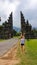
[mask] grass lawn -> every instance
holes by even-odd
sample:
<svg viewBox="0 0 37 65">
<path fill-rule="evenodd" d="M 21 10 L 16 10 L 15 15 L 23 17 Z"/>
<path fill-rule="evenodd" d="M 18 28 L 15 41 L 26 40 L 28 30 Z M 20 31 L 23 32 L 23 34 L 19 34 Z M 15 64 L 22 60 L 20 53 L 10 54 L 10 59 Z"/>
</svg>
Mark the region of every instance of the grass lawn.
<svg viewBox="0 0 37 65">
<path fill-rule="evenodd" d="M 12 38 L 20 38 L 20 36 L 15 36 Z"/>
<path fill-rule="evenodd" d="M 2 39 L 0 39 L 0 42 L 5 41 Z"/>
<path fill-rule="evenodd" d="M 6 39 L 0 39 L 0 42 L 7 41 Z"/>
<path fill-rule="evenodd" d="M 20 57 L 20 63 L 16 65 L 37 65 L 37 39 L 32 39 L 28 41 L 26 39 L 25 46 L 24 54 L 22 53 L 21 55 L 20 44 L 19 42 L 18 44 L 18 48 L 17 55 L 19 59 Z"/>
</svg>

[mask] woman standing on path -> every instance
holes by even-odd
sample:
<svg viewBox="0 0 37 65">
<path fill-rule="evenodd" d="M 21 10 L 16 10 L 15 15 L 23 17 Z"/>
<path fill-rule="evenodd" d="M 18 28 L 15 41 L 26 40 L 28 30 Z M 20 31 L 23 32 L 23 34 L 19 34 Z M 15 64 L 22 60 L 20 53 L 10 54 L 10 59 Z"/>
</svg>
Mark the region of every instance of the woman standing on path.
<svg viewBox="0 0 37 65">
<path fill-rule="evenodd" d="M 25 34 L 21 34 L 21 41 L 20 39 L 21 45 L 21 51 L 24 52 L 24 48 L 25 40 Z"/>
</svg>

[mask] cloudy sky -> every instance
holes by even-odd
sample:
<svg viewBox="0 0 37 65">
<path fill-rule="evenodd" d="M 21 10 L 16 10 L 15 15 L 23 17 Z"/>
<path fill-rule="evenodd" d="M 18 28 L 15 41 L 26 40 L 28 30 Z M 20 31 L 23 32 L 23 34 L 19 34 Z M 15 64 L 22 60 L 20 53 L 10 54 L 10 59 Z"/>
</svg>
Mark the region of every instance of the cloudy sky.
<svg viewBox="0 0 37 65">
<path fill-rule="evenodd" d="M 30 24 L 34 27 L 37 27 L 37 0 L 0 0 L 0 14 L 1 20 L 0 24 L 1 24 L 6 20 L 8 19 L 10 13 L 13 12 L 13 26 L 20 27 L 20 11 L 22 11 L 22 13 L 23 13 L 26 20 L 28 19 Z"/>
</svg>

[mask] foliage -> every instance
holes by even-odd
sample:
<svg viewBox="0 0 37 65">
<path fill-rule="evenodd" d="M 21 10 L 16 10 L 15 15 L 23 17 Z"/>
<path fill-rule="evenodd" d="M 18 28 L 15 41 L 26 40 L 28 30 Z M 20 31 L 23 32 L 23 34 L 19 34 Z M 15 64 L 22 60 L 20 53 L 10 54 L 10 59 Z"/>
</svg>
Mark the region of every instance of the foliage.
<svg viewBox="0 0 37 65">
<path fill-rule="evenodd" d="M 14 37 L 15 35 L 16 37 L 17 32 L 13 29 L 13 33 L 12 31 Z"/>
</svg>

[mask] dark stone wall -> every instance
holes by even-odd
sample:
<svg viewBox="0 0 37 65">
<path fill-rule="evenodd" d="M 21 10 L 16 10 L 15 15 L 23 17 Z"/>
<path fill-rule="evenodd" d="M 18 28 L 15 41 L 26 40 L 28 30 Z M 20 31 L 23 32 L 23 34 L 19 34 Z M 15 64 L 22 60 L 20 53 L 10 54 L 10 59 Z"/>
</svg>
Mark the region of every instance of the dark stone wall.
<svg viewBox="0 0 37 65">
<path fill-rule="evenodd" d="M 21 31 L 24 35 L 25 32 L 25 37 L 26 39 L 30 39 L 37 38 L 37 36 L 35 36 L 35 33 L 37 32 L 33 32 L 34 30 L 32 32 L 32 28 L 31 23 L 30 25 L 28 19 L 26 22 L 24 16 L 22 12 L 20 12 L 21 20 Z"/>
<path fill-rule="evenodd" d="M 13 37 L 13 22 L 12 11 L 11 14 L 9 16 L 8 21 L 4 21 L 6 22 L 1 25 L 3 26 L 0 26 L 0 38 L 4 39 L 8 39 Z"/>
</svg>

